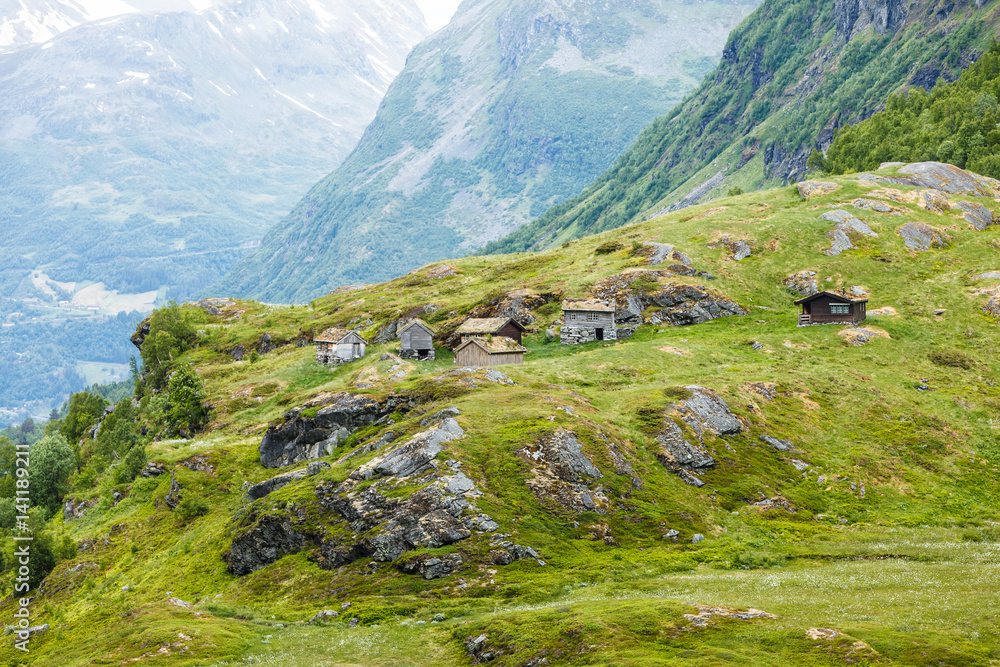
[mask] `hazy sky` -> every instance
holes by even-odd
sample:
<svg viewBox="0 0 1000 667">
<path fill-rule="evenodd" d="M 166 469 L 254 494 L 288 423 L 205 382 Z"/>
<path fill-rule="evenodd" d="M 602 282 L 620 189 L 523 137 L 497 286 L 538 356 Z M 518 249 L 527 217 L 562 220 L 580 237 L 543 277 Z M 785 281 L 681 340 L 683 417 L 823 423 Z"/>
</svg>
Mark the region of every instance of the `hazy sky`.
<svg viewBox="0 0 1000 667">
<path fill-rule="evenodd" d="M 425 15 L 429 27 L 435 31 L 446 25 L 451 18 L 460 3 L 460 0 L 415 0 Z"/>
</svg>

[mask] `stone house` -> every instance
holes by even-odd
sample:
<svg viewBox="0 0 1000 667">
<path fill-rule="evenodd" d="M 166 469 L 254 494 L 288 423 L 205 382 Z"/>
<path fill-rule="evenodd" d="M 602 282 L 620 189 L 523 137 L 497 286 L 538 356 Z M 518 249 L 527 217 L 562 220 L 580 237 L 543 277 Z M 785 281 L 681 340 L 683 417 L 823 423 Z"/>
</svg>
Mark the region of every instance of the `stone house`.
<svg viewBox="0 0 1000 667">
<path fill-rule="evenodd" d="M 433 341 L 434 330 L 420 319 L 413 319 L 397 331 L 400 341 L 400 358 L 405 359 L 434 361 L 435 357 Z"/>
<path fill-rule="evenodd" d="M 857 296 L 838 291 L 824 291 L 806 297 L 793 302 L 801 308 L 798 320 L 798 327 L 826 324 L 859 324 L 866 319 L 868 298 L 864 296 Z"/>
<path fill-rule="evenodd" d="M 326 330 L 314 339 L 316 347 L 316 362 L 331 365 L 345 363 L 364 357 L 368 343 L 365 338 L 355 332 L 336 328 Z"/>
<path fill-rule="evenodd" d="M 465 321 L 454 333 L 460 337 L 460 343 L 468 342 L 471 338 L 492 336 L 509 338 L 519 344 L 522 342 L 522 333 L 527 329 L 512 318 L 498 317 L 500 318 L 471 318 Z"/>
<path fill-rule="evenodd" d="M 596 299 L 567 299 L 562 302 L 563 318 L 563 324 L 561 328 L 561 344 L 569 345 L 595 341 L 612 340 L 617 340 L 619 336 L 615 321 L 615 303 L 611 301 L 604 301 Z"/>
<path fill-rule="evenodd" d="M 510 364 L 523 364 L 526 349 L 510 338 L 498 336 L 490 338 L 470 338 L 458 346 L 455 350 L 455 364 L 459 366 L 486 367 Z"/>
</svg>

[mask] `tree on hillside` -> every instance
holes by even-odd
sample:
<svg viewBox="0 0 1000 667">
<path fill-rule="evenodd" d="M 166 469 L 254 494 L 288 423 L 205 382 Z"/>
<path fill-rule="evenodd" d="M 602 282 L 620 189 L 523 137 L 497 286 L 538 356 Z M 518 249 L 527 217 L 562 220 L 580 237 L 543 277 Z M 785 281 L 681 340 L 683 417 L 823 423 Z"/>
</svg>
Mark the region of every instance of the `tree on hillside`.
<svg viewBox="0 0 1000 667">
<path fill-rule="evenodd" d="M 70 397 L 67 414 L 60 424 L 59 432 L 65 439 L 75 447 L 83 436 L 102 414 L 108 403 L 102 398 L 91 393 L 82 392 L 74 394 Z"/>
<path fill-rule="evenodd" d="M 62 499 L 68 488 L 67 481 L 76 468 L 76 457 L 73 450 L 62 436 L 45 436 L 30 448 L 29 480 L 33 505 L 43 509 L 49 517 L 60 509 Z"/>
<path fill-rule="evenodd" d="M 190 348 L 195 334 L 194 328 L 187 320 L 181 308 L 174 301 L 166 306 L 155 311 L 150 319 L 150 331 L 143 342 L 140 352 L 144 365 L 148 372 L 148 380 L 154 391 L 164 388 L 170 366 L 177 355 Z"/>
<path fill-rule="evenodd" d="M 194 432 L 201 428 L 208 419 L 208 408 L 203 404 L 204 398 L 204 386 L 200 377 L 188 366 L 182 366 L 170 377 L 169 388 L 170 418 L 174 429 Z"/>
</svg>

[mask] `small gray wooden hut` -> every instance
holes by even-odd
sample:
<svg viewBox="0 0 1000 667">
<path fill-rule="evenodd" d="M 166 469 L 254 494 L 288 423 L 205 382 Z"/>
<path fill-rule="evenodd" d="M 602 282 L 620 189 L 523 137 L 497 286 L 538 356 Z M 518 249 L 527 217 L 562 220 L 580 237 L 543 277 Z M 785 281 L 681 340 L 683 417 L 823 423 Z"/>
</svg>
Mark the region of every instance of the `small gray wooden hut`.
<svg viewBox="0 0 1000 667">
<path fill-rule="evenodd" d="M 326 330 L 313 340 L 316 345 L 316 362 L 329 365 L 346 363 L 364 357 L 366 352 L 367 340 L 356 332 L 335 328 Z"/>
<path fill-rule="evenodd" d="M 433 341 L 434 330 L 420 319 L 413 319 L 397 331 L 401 342 L 399 358 L 405 359 L 434 361 L 435 357 Z"/>
<path fill-rule="evenodd" d="M 618 334 L 615 322 L 615 302 L 595 299 L 567 299 L 562 302 L 563 320 L 560 337 L 562 345 L 569 345 L 595 341 L 612 340 L 617 340 Z"/>
<path fill-rule="evenodd" d="M 523 364 L 526 349 L 510 338 L 499 336 L 489 338 L 469 338 L 455 349 L 455 364 L 459 366 L 488 367 L 509 364 Z"/>
</svg>

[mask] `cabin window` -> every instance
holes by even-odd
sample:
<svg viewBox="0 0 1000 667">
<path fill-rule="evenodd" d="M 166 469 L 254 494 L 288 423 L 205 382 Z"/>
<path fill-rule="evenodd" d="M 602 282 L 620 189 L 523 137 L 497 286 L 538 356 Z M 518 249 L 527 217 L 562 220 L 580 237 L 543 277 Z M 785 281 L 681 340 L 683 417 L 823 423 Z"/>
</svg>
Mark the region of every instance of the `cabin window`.
<svg viewBox="0 0 1000 667">
<path fill-rule="evenodd" d="M 845 315 L 850 314 L 850 305 L 846 304 L 831 304 L 830 307 L 831 314 L 838 315 Z"/>
<path fill-rule="evenodd" d="M 576 314 L 574 313 L 569 313 L 569 320 L 576 320 Z"/>
<path fill-rule="evenodd" d="M 599 313 L 595 313 L 591 312 L 593 313 L 588 313 L 588 321 L 594 322 L 599 321 Z"/>
</svg>

